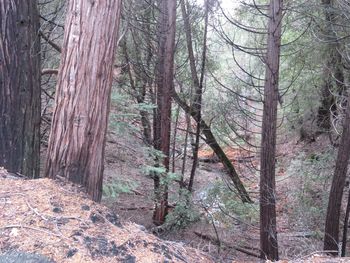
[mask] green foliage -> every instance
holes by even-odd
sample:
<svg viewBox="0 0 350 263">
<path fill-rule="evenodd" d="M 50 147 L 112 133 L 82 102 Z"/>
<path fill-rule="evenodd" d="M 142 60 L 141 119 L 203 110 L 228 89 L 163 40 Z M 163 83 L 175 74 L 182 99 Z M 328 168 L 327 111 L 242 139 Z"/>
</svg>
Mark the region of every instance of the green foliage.
<svg viewBox="0 0 350 263">
<path fill-rule="evenodd" d="M 132 106 L 131 99 L 128 95 L 118 91 L 114 89 L 111 96 L 111 101 L 112 107 L 116 107 L 118 109 L 115 111 L 111 111 L 109 119 L 109 128 L 119 134 L 134 132 L 138 132 L 139 129 L 132 124 L 134 120 L 139 118 L 139 114 L 135 111 L 133 109 L 130 105 Z"/>
<path fill-rule="evenodd" d="M 113 180 L 112 182 L 108 182 L 103 185 L 103 194 L 105 197 L 114 199 L 118 198 L 119 194 L 124 193 L 130 193 L 139 186 L 138 185 L 136 182 L 134 182 L 123 180 Z"/>
<path fill-rule="evenodd" d="M 166 218 L 165 229 L 169 231 L 182 229 L 187 227 L 191 224 L 199 220 L 200 219 L 199 214 L 195 209 L 192 202 L 191 197 L 191 193 L 186 189 L 181 189 L 180 191 L 179 198 L 176 202 L 176 205 L 174 209 L 168 214 Z"/>
<path fill-rule="evenodd" d="M 299 228 L 302 230 L 308 229 L 317 231 L 318 230 L 323 230 L 323 225 L 327 206 L 329 189 L 334 167 L 335 158 L 334 150 L 330 148 L 330 149 L 322 153 L 311 153 L 307 155 L 301 154 L 298 159 L 293 160 L 287 170 L 286 176 L 293 178 L 294 185 L 290 185 L 290 197 L 288 198 L 290 201 L 285 208 L 290 215 L 290 225 Z"/>
<path fill-rule="evenodd" d="M 236 218 L 240 221 L 246 222 L 250 224 L 258 223 L 259 217 L 258 208 L 258 204 L 250 204 L 242 203 L 238 196 L 221 181 L 217 181 L 212 187 L 208 188 L 204 195 L 203 204 L 209 209 L 213 211 L 212 214 L 213 218 L 225 224 L 229 227 L 232 225 L 232 218 Z"/>
</svg>

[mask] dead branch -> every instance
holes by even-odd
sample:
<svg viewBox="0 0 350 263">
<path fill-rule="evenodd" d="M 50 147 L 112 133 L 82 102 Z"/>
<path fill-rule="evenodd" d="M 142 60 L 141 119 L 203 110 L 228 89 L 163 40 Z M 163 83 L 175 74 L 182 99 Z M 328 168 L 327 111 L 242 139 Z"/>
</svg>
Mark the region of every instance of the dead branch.
<svg viewBox="0 0 350 263">
<path fill-rule="evenodd" d="M 58 75 L 58 69 L 44 69 L 41 71 L 41 75 L 53 75 L 51 74 L 55 75 Z"/>
<path fill-rule="evenodd" d="M 30 229 L 36 231 L 42 232 L 46 234 L 52 235 L 57 237 L 61 237 L 63 236 L 52 232 L 50 232 L 40 228 L 30 227 L 32 226 L 18 225 L 8 225 L 6 226 L 0 227 L 0 230 L 4 229 L 19 228 L 23 228 Z"/>
<path fill-rule="evenodd" d="M 228 248 L 234 249 L 238 251 L 254 257 L 261 258 L 260 255 L 254 252 L 244 248 L 238 246 L 234 246 L 226 242 L 217 240 L 217 238 L 213 237 L 212 236 L 200 233 L 201 232 L 194 231 L 195 234 L 199 237 L 212 243 L 216 245 L 220 245 L 221 244 Z M 254 250 L 259 250 L 255 248 L 254 248 Z"/>
</svg>

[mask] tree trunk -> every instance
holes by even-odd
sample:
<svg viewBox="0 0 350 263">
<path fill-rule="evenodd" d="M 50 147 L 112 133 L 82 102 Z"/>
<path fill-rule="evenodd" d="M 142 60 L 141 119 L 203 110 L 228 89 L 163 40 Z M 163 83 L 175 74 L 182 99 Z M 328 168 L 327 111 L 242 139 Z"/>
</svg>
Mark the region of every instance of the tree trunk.
<svg viewBox="0 0 350 263">
<path fill-rule="evenodd" d="M 155 177 L 155 190 L 156 194 L 155 207 L 153 218 L 153 222 L 157 225 L 164 224 L 168 209 L 168 187 L 166 181 L 166 175 L 169 170 L 170 138 L 171 128 L 171 95 L 173 91 L 174 59 L 175 42 L 176 22 L 176 9 L 177 1 L 173 0 L 162 0 L 160 4 L 159 37 L 158 61 L 156 69 L 157 103 L 157 118 L 153 121 L 157 121 L 154 138 L 155 144 L 155 148 L 163 153 L 164 157 L 162 162 L 166 172 L 165 174 L 157 175 Z"/>
<path fill-rule="evenodd" d="M 0 1 L 0 117 L 0 166 L 5 167 L 8 171 L 16 173 L 17 172 L 32 178 L 39 177 L 40 149 L 40 113 L 41 109 L 40 96 L 40 43 L 38 34 L 39 28 L 39 19 L 36 0 L 26 0 L 28 1 L 17 0 L 9 1 Z"/>
<path fill-rule="evenodd" d="M 71 181 L 85 186 L 90 197 L 96 201 L 101 201 L 103 176 L 105 139 L 107 128 L 112 78 L 112 73 L 120 13 L 121 0 L 92 1 L 77 0 L 70 0 L 68 4 L 68 12 L 65 25 L 65 35 L 57 86 L 54 111 L 49 142 L 45 175 L 52 178 L 59 176 L 64 177 Z"/>
<path fill-rule="evenodd" d="M 342 244 L 341 257 L 345 257 L 346 256 L 347 238 L 348 226 L 349 222 L 350 208 L 350 192 L 349 190 L 348 197 L 346 210 L 343 227 L 343 231 Z"/>
<path fill-rule="evenodd" d="M 186 5 L 187 1 L 181 1 L 181 5 L 182 15 L 184 22 L 186 36 L 187 50 L 188 50 L 190 67 L 194 91 L 193 105 L 192 105 L 194 113 L 194 118 L 196 121 L 196 125 L 195 142 L 193 146 L 193 160 L 189 182 L 188 186 L 188 190 L 191 192 L 193 188 L 194 179 L 196 170 L 198 163 L 198 153 L 199 149 L 200 133 L 201 129 L 200 125 L 202 106 L 202 101 L 203 85 L 205 69 L 206 62 L 207 46 L 207 31 L 208 27 L 209 7 L 209 0 L 206 0 L 205 3 L 204 26 L 203 47 L 201 60 L 200 77 L 198 77 L 196 66 L 196 61 L 193 49 L 193 45 L 191 25 L 188 13 L 187 14 Z"/>
<path fill-rule="evenodd" d="M 275 178 L 275 158 L 276 142 L 277 120 L 278 92 L 279 67 L 281 35 L 282 11 L 282 0 L 271 0 L 269 8 L 268 38 L 267 41 L 267 52 L 265 60 L 266 68 L 266 72 L 264 90 L 264 102 L 263 111 L 261 153 L 260 178 L 260 236 L 261 256 L 270 260 L 278 260 L 278 248 L 276 222 L 276 210 L 275 205 L 276 201 Z"/>
<path fill-rule="evenodd" d="M 329 254 L 338 255 L 339 245 L 339 226 L 341 205 L 343 193 L 346 177 L 348 165 L 350 154 L 350 103 L 347 102 L 346 113 L 345 118 L 343 126 L 343 131 L 339 148 L 337 156 L 336 165 L 329 197 L 325 227 L 324 250 L 329 251 L 335 251 Z"/>
</svg>

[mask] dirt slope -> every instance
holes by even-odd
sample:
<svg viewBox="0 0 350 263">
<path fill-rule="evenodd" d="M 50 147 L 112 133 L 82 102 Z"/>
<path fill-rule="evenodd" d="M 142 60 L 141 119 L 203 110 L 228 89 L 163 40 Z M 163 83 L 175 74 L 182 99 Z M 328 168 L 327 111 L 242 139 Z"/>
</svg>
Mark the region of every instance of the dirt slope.
<svg viewBox="0 0 350 263">
<path fill-rule="evenodd" d="M 12 251 L 30 252 L 40 254 L 56 262 L 178 262 L 213 262 L 210 258 L 198 251 L 178 243 L 162 241 L 153 235 L 146 232 L 143 227 L 132 223 L 121 223 L 118 216 L 103 206 L 89 200 L 79 188 L 69 183 L 54 181 L 49 179 L 27 180 L 19 179 L 10 175 L 4 170 L 0 168 L 0 254 Z"/>
</svg>

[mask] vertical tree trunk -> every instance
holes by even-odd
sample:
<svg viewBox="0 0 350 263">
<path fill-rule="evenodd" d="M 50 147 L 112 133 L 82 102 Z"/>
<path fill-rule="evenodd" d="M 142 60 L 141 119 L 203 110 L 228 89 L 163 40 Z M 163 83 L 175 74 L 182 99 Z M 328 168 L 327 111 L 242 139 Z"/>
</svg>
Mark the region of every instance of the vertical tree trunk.
<svg viewBox="0 0 350 263">
<path fill-rule="evenodd" d="M 350 208 L 350 192 L 349 190 L 348 197 L 346 211 L 344 220 L 343 229 L 342 246 L 341 253 L 341 257 L 345 257 L 346 256 L 347 238 L 348 226 L 349 222 Z"/>
<path fill-rule="evenodd" d="M 157 104 L 156 123 L 154 136 L 155 148 L 164 154 L 163 165 L 167 173 L 169 170 L 170 135 L 171 129 L 171 97 L 173 90 L 174 58 L 176 24 L 176 9 L 177 1 L 173 0 L 162 0 L 160 4 L 159 36 L 158 61 L 156 70 Z M 158 225 L 164 223 L 167 214 L 168 202 L 168 190 L 167 185 L 163 177 L 167 174 L 163 174 L 155 177 L 155 183 L 156 201 L 153 219 L 154 223 Z"/>
<path fill-rule="evenodd" d="M 38 35 L 39 25 L 39 18 L 37 10 L 37 0 L 31 0 L 24 1 L 20 0 L 6 1 L 0 1 L 0 117 L 0 166 L 3 166 L 11 172 L 18 172 L 33 178 L 39 177 L 40 147 L 40 47 L 40 43 Z"/>
<path fill-rule="evenodd" d="M 282 0 L 271 0 L 269 10 L 268 36 L 267 45 L 267 52 L 265 60 L 266 68 L 266 72 L 264 90 L 264 100 L 262 130 L 261 155 L 260 178 L 260 236 L 261 256 L 270 260 L 278 260 L 278 248 L 276 222 L 276 210 L 275 205 L 276 201 L 275 178 L 275 158 L 276 142 L 277 120 L 278 91 L 279 67 L 281 35 L 282 9 Z"/>
<path fill-rule="evenodd" d="M 65 25 L 65 35 L 57 86 L 54 111 L 49 142 L 46 167 L 46 176 L 53 178 L 57 176 L 62 176 L 73 182 L 84 185 L 93 200 L 100 201 L 102 194 L 102 189 L 104 162 L 105 137 L 107 128 L 112 78 L 112 72 L 120 13 L 120 0 L 93 1 L 79 0 L 70 0 L 68 4 L 68 12 Z"/>
<path fill-rule="evenodd" d="M 196 121 L 196 126 L 195 141 L 193 147 L 193 161 L 188 188 L 189 191 L 192 191 L 196 169 L 198 164 L 198 156 L 200 136 L 201 126 L 200 128 L 202 105 L 202 101 L 203 85 L 205 69 L 206 62 L 207 46 L 207 31 L 208 27 L 209 7 L 209 0 L 206 0 L 204 4 L 205 5 L 204 22 L 204 26 L 203 47 L 201 61 L 200 74 L 199 78 L 197 72 L 196 65 L 196 61 L 193 49 L 193 45 L 191 25 L 188 13 L 187 14 L 186 5 L 187 1 L 181 1 L 181 7 L 186 37 L 187 49 L 188 50 L 190 67 L 194 91 L 193 105 L 192 105 L 194 113 L 194 118 Z"/>
<path fill-rule="evenodd" d="M 350 154 L 350 108 L 349 97 L 348 99 L 345 118 L 343 126 L 343 131 L 339 148 L 337 156 L 336 165 L 329 197 L 326 219 L 325 226 L 324 250 L 329 251 L 335 251 L 329 254 L 338 255 L 339 245 L 339 228 L 340 216 L 341 204 L 346 177 L 348 165 Z"/>
</svg>

